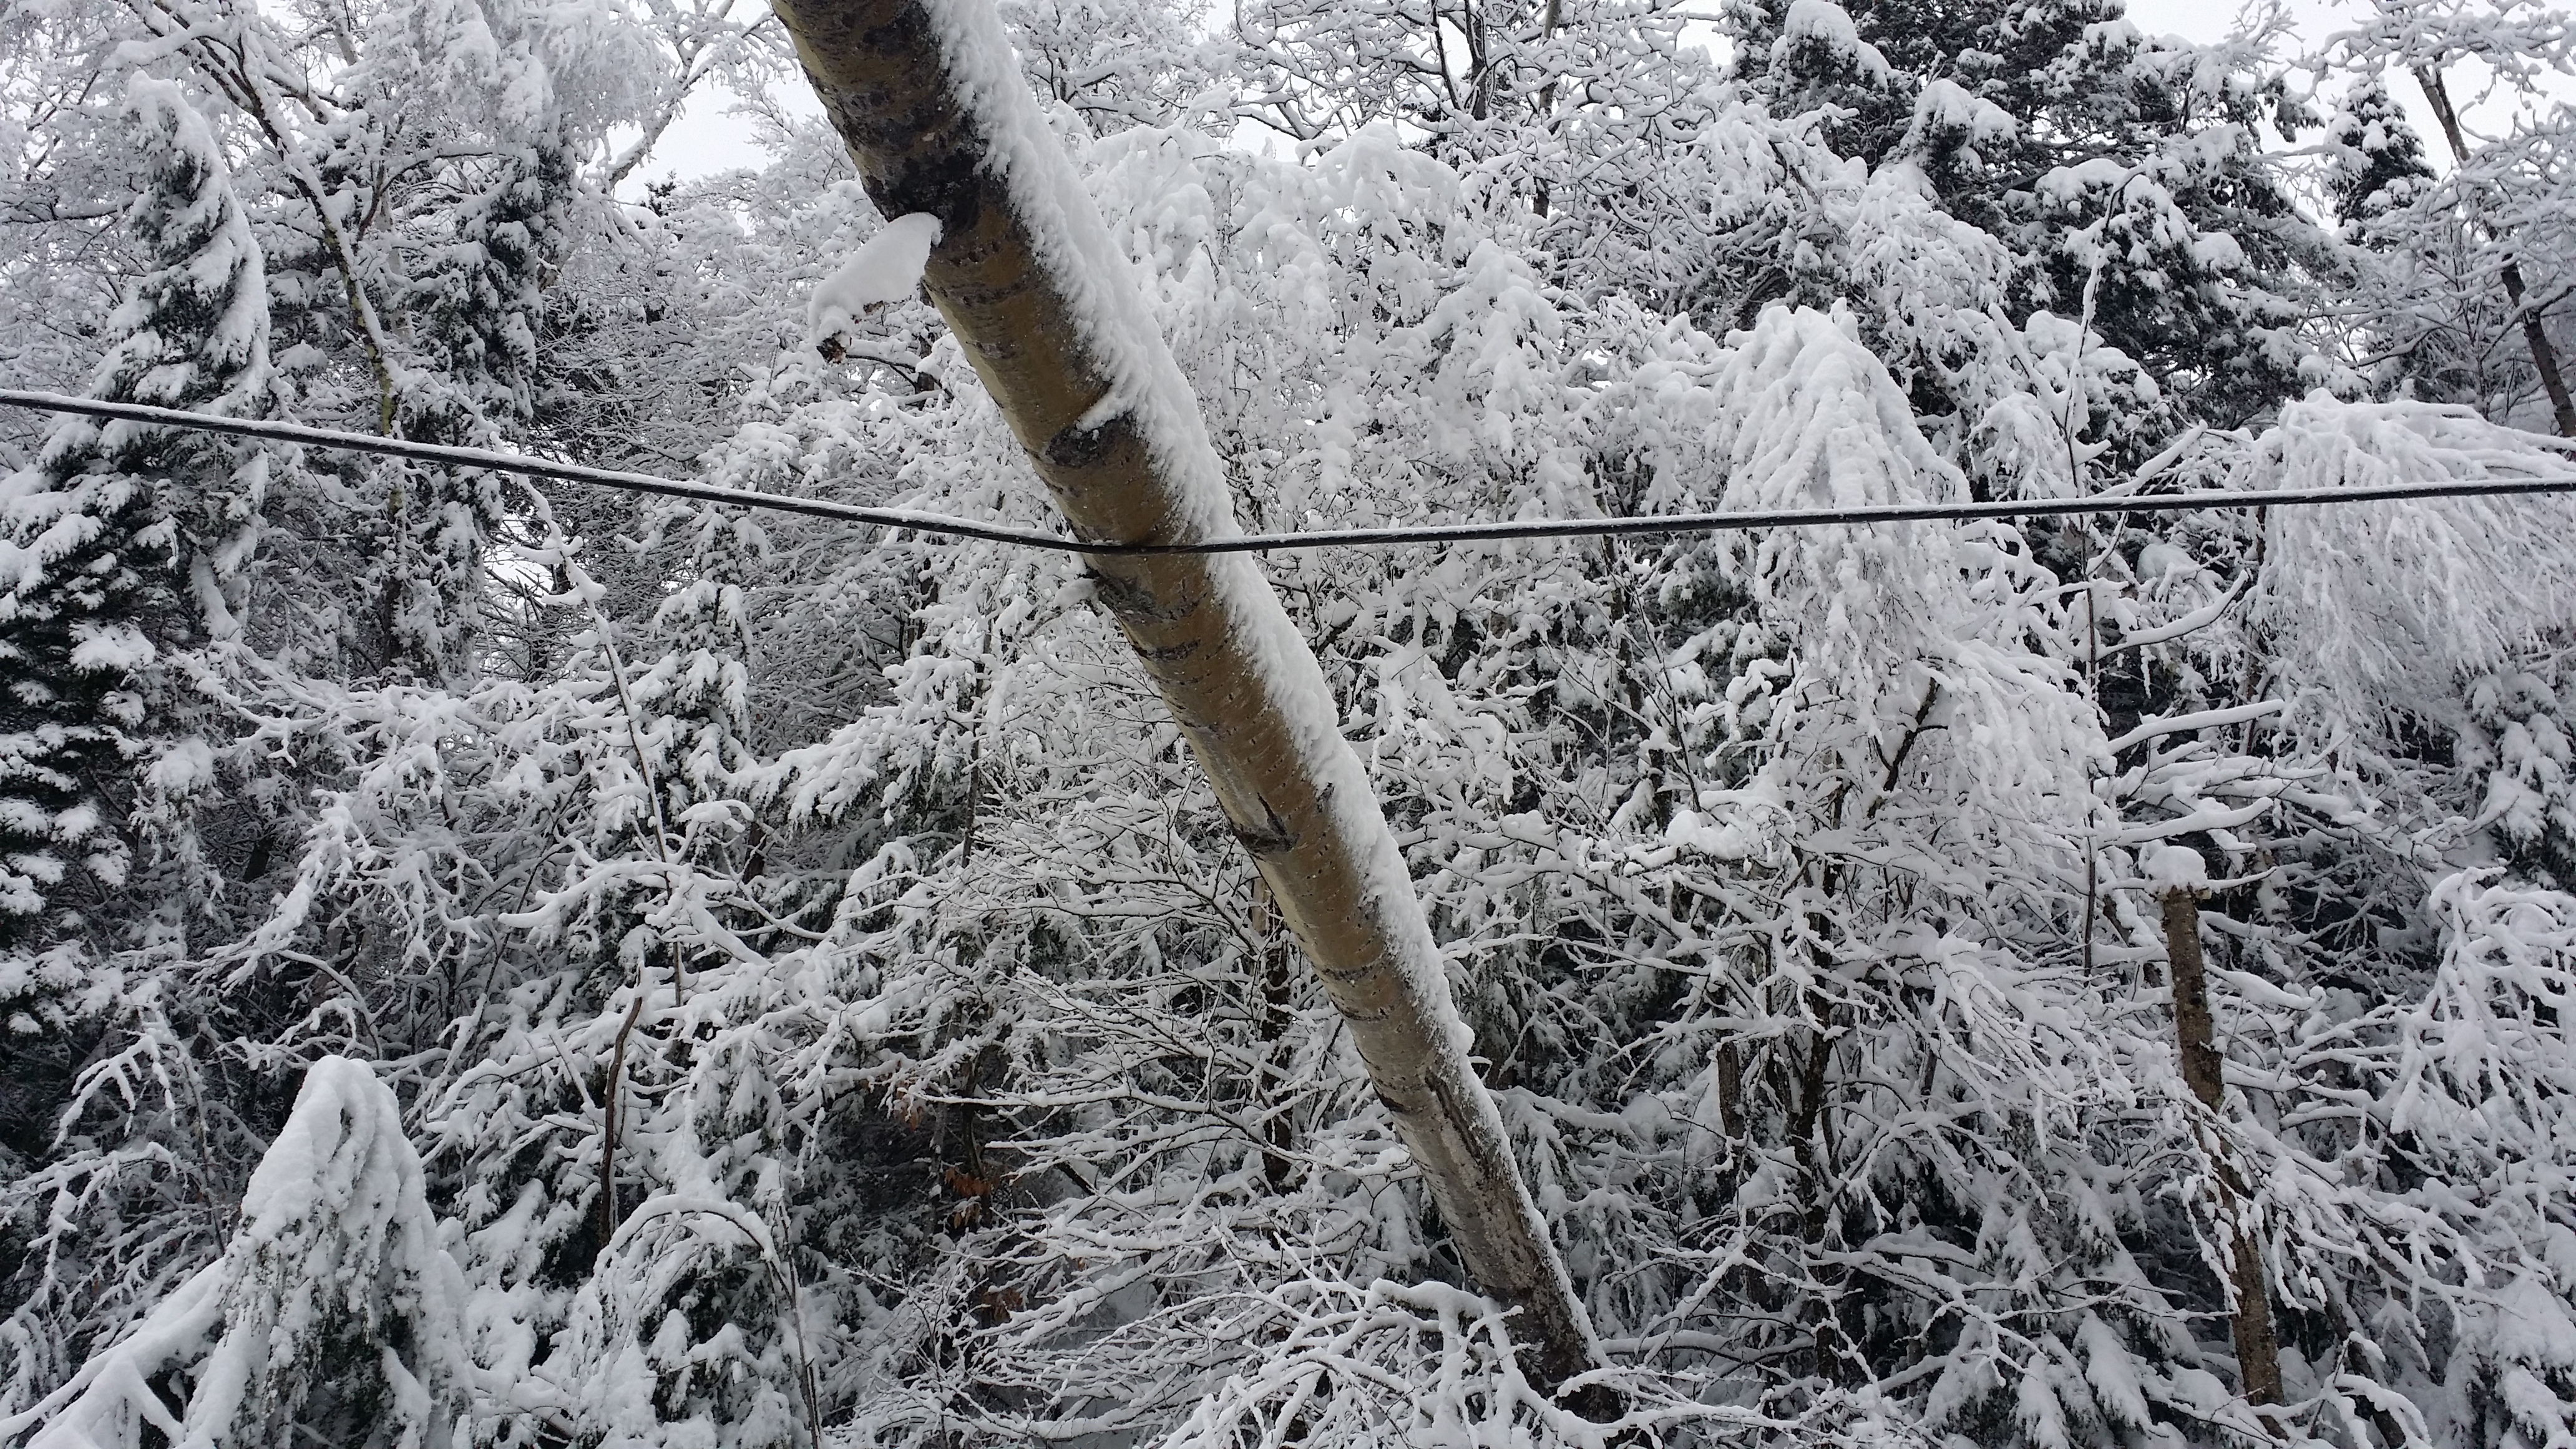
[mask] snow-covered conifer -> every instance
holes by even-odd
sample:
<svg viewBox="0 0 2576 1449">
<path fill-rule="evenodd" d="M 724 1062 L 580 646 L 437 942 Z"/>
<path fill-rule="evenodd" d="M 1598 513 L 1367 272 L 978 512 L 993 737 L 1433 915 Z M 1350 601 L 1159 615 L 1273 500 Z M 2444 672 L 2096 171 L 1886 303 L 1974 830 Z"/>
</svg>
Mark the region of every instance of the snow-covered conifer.
<svg viewBox="0 0 2576 1449">
<path fill-rule="evenodd" d="M 2248 41 L 2205 47 L 2147 33 L 2115 0 L 2066 0 L 2033 6 L 1748 0 L 1729 9 L 1738 75 L 1779 116 L 1816 116 L 1833 151 L 1878 169 L 1897 162 L 1919 169 L 1942 210 L 2009 247 L 2014 265 L 2003 306 L 2017 322 L 2040 310 L 2082 323 L 2199 414 L 2234 423 L 2327 379 L 2299 332 L 2300 305 L 2324 243 L 2301 218 L 2279 170 L 2262 152 L 2263 125 L 2296 131 L 2305 120 L 2260 50 Z M 1751 270 L 1752 284 L 1771 295 L 1823 301 L 1792 272 Z"/>
<path fill-rule="evenodd" d="M 2354 73 L 2365 98 L 2400 72 L 2432 111 L 2450 166 L 2440 183 L 2413 187 L 2406 196 L 2386 198 L 2371 228 L 2380 246 L 2375 279 L 2385 294 L 2368 307 L 2391 352 L 2414 361 L 2434 400 L 2472 403 L 2500 421 L 2527 421 L 2576 437 L 2576 366 L 2564 360 L 2548 326 L 2576 246 L 2567 218 L 2570 180 L 2565 161 L 2572 119 L 2564 104 L 2547 99 L 2543 78 L 2570 65 L 2572 31 L 2564 12 L 2519 3 L 2434 7 L 2393 0 L 2376 0 L 2355 26 L 2328 37 L 2321 54 L 2331 66 Z M 2486 136 L 2462 109 L 2472 98 L 2452 93 L 2451 67 L 2466 65 L 2485 75 L 2511 100 L 2500 135 Z"/>
<path fill-rule="evenodd" d="M 313 1436 L 414 1449 L 452 1442 L 460 1427 L 471 1370 L 458 1350 L 463 1282 L 428 1207 L 423 1172 L 392 1092 L 361 1062 L 326 1056 L 308 1067 L 293 1108 L 244 1188 L 235 1231 L 221 1258 L 182 1283 L 115 1344 L 103 1347 L 63 1389 L 0 1424 L 46 1449 L 128 1449 L 151 1442 L 206 1446 Z"/>
<path fill-rule="evenodd" d="M 0 641 L 11 679 L 0 704 L 1 799 L 0 929 L 20 939 L 86 934 L 76 918 L 38 919 L 123 884 L 132 853 L 125 822 L 136 785 L 117 779 L 149 761 L 150 718 L 172 707 L 165 653 L 236 633 L 270 462 L 260 451 L 176 431 L 78 422 L 57 430 L 38 462 L 9 476 Z M 266 282 L 260 253 L 211 128 L 175 85 L 138 76 L 129 93 L 129 111 L 148 179 L 132 220 L 154 263 L 113 320 L 121 338 L 99 369 L 94 391 L 112 399 L 255 416 L 270 409 Z"/>
</svg>

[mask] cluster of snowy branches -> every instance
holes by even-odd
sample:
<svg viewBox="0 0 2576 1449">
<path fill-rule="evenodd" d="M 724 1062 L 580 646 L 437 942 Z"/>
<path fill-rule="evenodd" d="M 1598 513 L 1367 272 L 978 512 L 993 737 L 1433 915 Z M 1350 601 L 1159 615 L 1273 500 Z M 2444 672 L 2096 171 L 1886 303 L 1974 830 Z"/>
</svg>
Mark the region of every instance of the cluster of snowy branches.
<svg viewBox="0 0 2576 1449">
<path fill-rule="evenodd" d="M 1477 1063 L 1597 1333 L 1616 1423 L 1541 1393 L 1458 1258 L 1344 1032 L 1079 560 L 118 424 L 3 417 L 0 440 L 0 1440 L 63 1449 L 157 1445 L 1747 1444 L 2529 1446 L 2576 1440 L 2576 506 L 2551 496 L 1268 556 L 1429 909 Z M 1244 523 L 1264 528 L 2576 475 L 2555 369 L 2575 274 L 2566 16 L 2530 5 L 2383 1 L 2308 56 L 2271 31 L 2215 46 L 2160 37 L 2112 0 L 1730 0 L 1719 61 L 1671 0 L 1255 0 L 1203 15 L 1156 0 L 1007 0 L 1021 68 L 1106 219 L 1193 389 Z M 1049 525 L 1022 449 L 911 279 L 934 228 L 876 215 L 766 11 L 738 0 L 10 0 L 0 35 L 0 381 L 165 405 L 523 449 L 773 492 Z M 765 167 L 640 185 L 679 107 L 724 88 L 762 128 Z"/>
</svg>

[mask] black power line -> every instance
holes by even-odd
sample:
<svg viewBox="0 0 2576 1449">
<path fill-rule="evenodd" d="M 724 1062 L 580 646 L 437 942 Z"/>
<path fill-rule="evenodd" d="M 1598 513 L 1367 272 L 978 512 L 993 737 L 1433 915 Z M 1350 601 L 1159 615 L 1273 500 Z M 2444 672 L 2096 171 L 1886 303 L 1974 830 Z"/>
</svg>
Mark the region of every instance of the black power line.
<svg viewBox="0 0 2576 1449">
<path fill-rule="evenodd" d="M 1249 534 L 1199 542 L 1088 542 L 997 524 L 905 509 L 867 507 L 764 493 L 482 449 L 430 444 L 276 421 L 232 418 L 133 404 L 0 388 L 0 405 L 293 443 L 824 518 L 877 527 L 1103 557 L 1265 553 L 1279 550 L 1626 536 L 1668 536 L 1771 528 L 2323 505 L 2374 501 L 2576 493 L 2576 472 L 2530 477 L 2251 491 L 2206 491 L 2153 495 L 1899 504 L 1574 519 L 1549 519 Z"/>
</svg>

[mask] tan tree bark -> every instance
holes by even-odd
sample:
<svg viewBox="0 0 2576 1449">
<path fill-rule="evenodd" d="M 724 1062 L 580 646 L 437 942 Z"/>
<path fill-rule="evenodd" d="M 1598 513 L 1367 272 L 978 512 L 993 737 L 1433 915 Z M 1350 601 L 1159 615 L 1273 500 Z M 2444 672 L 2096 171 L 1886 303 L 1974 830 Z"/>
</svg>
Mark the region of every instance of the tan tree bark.
<svg viewBox="0 0 2576 1449">
<path fill-rule="evenodd" d="M 2168 945 L 2173 1006 L 2181 1067 L 2187 1085 L 2215 1122 L 2223 1102 L 2223 1059 L 2216 1047 L 2198 931 L 2199 912 L 2195 891 L 2184 888 L 2168 890 L 2160 898 Z M 2252 1233 L 2240 1223 L 2231 1223 L 2231 1284 L 2236 1304 L 2230 1327 L 2247 1399 L 2258 1405 L 2278 1405 L 2284 1397 L 2277 1340 L 2260 1249 Z M 2215 1170 L 2232 1219 L 2249 1197 L 2242 1177 L 2222 1153 L 2213 1153 Z"/>
<path fill-rule="evenodd" d="M 1484 1291 L 1520 1310 L 1514 1329 L 1526 1372 L 1551 1390 L 1594 1362 L 1589 1326 L 1510 1151 L 1498 1110 L 1471 1069 L 1428 922 L 1318 666 L 1265 579 L 1246 556 L 1091 556 L 1098 598 L 1118 621 L 1183 732 L 1289 929 L 1319 973 L 1467 1268 Z M 1185 543 L 1233 519 L 1223 478 L 1190 462 L 1208 452 L 1203 422 L 1112 387 L 1151 363 L 1176 377 L 1160 337 L 1102 336 L 1096 288 L 1132 288 L 1124 275 L 1071 275 L 1066 242 L 1106 236 L 1060 149 L 1026 143 L 1034 111 L 1014 66 L 1005 75 L 958 38 L 958 0 L 776 0 L 810 81 L 884 215 L 931 214 L 944 228 L 925 271 L 925 286 L 1078 537 L 1099 543 Z"/>
</svg>

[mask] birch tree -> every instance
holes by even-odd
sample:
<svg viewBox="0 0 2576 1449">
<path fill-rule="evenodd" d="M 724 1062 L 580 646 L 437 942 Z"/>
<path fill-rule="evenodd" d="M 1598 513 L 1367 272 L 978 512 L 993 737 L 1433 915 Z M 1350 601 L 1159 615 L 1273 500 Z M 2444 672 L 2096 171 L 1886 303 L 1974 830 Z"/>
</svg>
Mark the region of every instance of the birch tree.
<svg viewBox="0 0 2576 1449">
<path fill-rule="evenodd" d="M 1117 255 L 1067 163 L 1038 123 L 997 24 L 974 6 L 898 8 L 880 16 L 848 11 L 787 12 L 808 73 L 885 212 L 931 214 L 942 231 L 924 281 L 1080 538 L 1112 544 L 1199 542 L 1233 531 L 1232 511 L 1189 388 L 1119 274 Z M 1342 741 L 1321 676 L 1275 596 L 1246 559 L 1229 555 L 1130 560 L 1102 554 L 1092 561 L 1099 591 L 1166 699 L 1288 922 L 1321 974 L 1478 1282 L 1528 1315 L 1537 1379 L 1551 1388 L 1592 1366 L 1589 1331 L 1487 1095 L 1473 1074 L 1432 937 L 1358 761 Z"/>
<path fill-rule="evenodd" d="M 1198 667 L 1141 608 L 1186 567 L 276 454 L 243 567 L 209 565 L 239 631 L 171 627 L 141 678 L 189 709 L 60 716 L 147 751 L 96 785 L 133 840 L 127 885 L 26 922 L 0 969 L 0 1438 L 312 1432 L 492 1445 L 1481 1444 L 2517 1445 L 2570 1422 L 2565 1001 L 2576 810 L 2566 505 L 2536 497 L 2102 513 L 2083 521 L 1277 551 L 1258 571 L 1306 648 L 1300 740 L 1380 804 L 1386 910 L 1419 903 L 1413 962 L 1455 1008 L 1447 1036 L 1552 1243 L 1615 1405 L 1551 1395 L 1528 1308 L 1488 1288 L 1326 978 L 1300 969 L 1278 838 L 1162 687 Z M 2398 351 L 2411 318 L 2494 344 L 2482 405 L 2537 397 L 2499 291 L 2421 291 L 2398 215 L 2437 185 L 2381 101 L 2347 97 L 2324 142 L 2341 236 L 2275 208 L 2296 189 L 2249 127 L 2302 124 L 2263 47 L 2156 41 L 2107 8 L 1748 7 L 1730 71 L 1663 7 L 1257 6 L 1207 17 L 1121 0 L 1074 11 L 1003 7 L 1018 56 L 931 25 L 885 34 L 935 56 L 834 95 L 931 103 L 878 159 L 980 145 L 992 167 L 857 172 L 840 131 L 760 93 L 759 33 L 721 7 L 142 10 L 76 3 L 0 16 L 0 373 L 75 390 L 129 347 L 115 298 L 266 299 L 266 386 L 174 324 L 151 357 L 295 419 L 439 429 L 792 497 L 902 506 L 1100 538 L 1775 506 L 2553 478 L 2565 448 L 2469 412 Z M 676 95 L 712 65 L 747 89 L 767 164 L 633 192 Z M 153 496 L 210 559 L 237 454 L 151 433 Z M 69 198 L 145 196 L 256 248 L 170 248 Z M 987 307 L 1068 319 L 1056 390 L 1028 387 L 1047 350 L 994 360 Z M 1122 469 L 1189 479 L 1192 510 L 1137 522 L 1091 484 Z M 123 104 L 137 66 L 204 123 L 192 144 Z M 975 283 L 1012 237 L 1074 292 Z M 0 430 L 48 498 L 41 431 Z M 2453 206 L 2444 265 L 2488 265 Z M 146 571 L 176 622 L 210 596 Z"/>
</svg>

